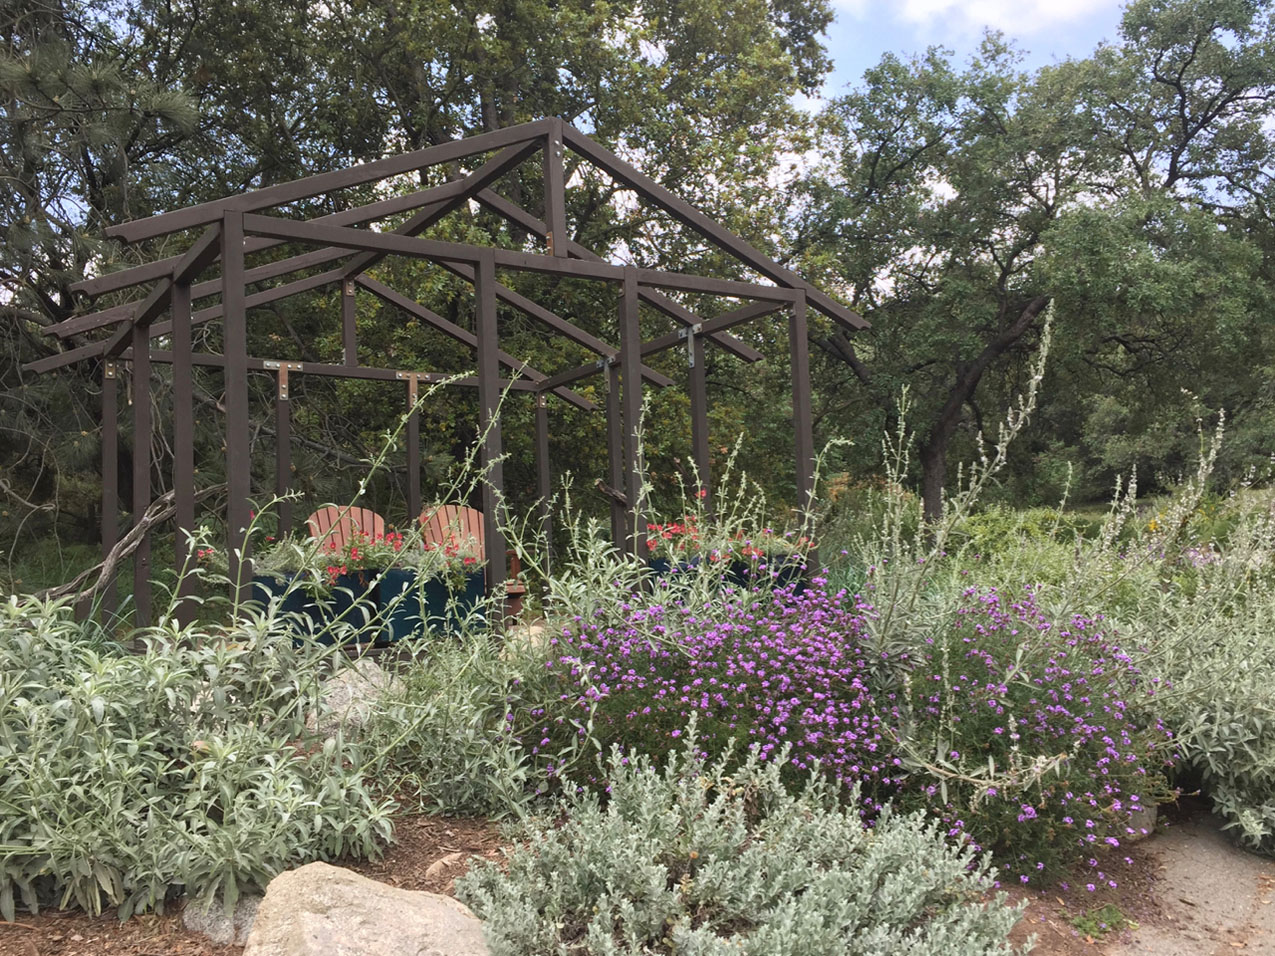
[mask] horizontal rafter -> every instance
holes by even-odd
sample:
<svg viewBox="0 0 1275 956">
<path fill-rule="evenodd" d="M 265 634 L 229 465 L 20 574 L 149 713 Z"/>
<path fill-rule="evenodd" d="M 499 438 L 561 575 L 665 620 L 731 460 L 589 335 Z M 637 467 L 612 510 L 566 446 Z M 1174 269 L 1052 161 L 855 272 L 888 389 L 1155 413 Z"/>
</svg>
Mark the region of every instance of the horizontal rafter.
<svg viewBox="0 0 1275 956">
<path fill-rule="evenodd" d="M 311 375 L 386 382 L 405 381 L 413 374 L 421 381 L 436 384 L 446 382 L 452 385 L 464 387 L 477 387 L 478 379 L 474 376 L 456 377 L 448 373 L 375 368 L 247 357 L 248 371 L 275 373 L 285 366 L 290 375 Z M 225 356 L 211 353 L 193 353 L 190 357 L 192 365 L 222 369 L 225 365 Z M 524 380 L 500 380 L 501 389 L 529 392 L 540 391 L 534 381 Z M 174 357 L 172 352 L 163 350 L 151 350 L 150 359 L 154 363 L 171 364 Z M 127 349 L 118 357 L 118 361 L 127 362 L 132 360 L 132 349 Z"/>
<path fill-rule="evenodd" d="M 491 252 L 498 267 L 617 283 L 623 282 L 625 266 L 483 247 L 334 226 L 328 226 L 249 213 L 245 218 L 245 232 L 269 237 L 435 260 L 475 264 L 484 253 Z M 648 269 L 636 269 L 639 284 L 722 296 L 754 298 L 768 301 L 793 302 L 799 294 L 795 289 Z"/>
<path fill-rule="evenodd" d="M 450 199 L 462 191 L 463 180 L 453 180 L 438 186 L 317 217 L 311 221 L 337 225 L 358 225 Z M 71 291 L 85 294 L 93 298 L 105 293 L 142 285 L 168 275 L 182 256 L 173 256 L 150 263 L 123 269 L 90 279 L 82 280 L 71 285 Z M 245 242 L 245 255 L 281 246 L 283 242 L 255 237 Z M 323 261 L 350 255 L 349 250 L 327 250 L 337 254 Z M 291 272 L 306 267 L 298 264 Z"/>
</svg>

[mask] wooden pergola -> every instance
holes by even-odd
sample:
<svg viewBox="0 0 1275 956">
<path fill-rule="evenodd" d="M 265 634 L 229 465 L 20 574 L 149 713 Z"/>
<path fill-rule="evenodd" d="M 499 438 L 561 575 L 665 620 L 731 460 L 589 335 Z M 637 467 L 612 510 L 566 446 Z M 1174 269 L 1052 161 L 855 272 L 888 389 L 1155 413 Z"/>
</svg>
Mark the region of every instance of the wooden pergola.
<svg viewBox="0 0 1275 956">
<path fill-rule="evenodd" d="M 118 540 L 118 378 L 132 376 L 134 435 L 151 434 L 151 364 L 171 362 L 173 475 L 178 571 L 187 565 L 186 537 L 195 527 L 193 366 L 219 367 L 224 373 L 230 577 L 246 590 L 250 570 L 246 539 L 251 503 L 249 371 L 272 373 L 276 380 L 276 492 L 287 492 L 290 478 L 289 377 L 313 375 L 403 383 L 410 408 L 420 385 L 450 379 L 438 371 L 366 367 L 359 363 L 355 316 L 355 292 L 361 288 L 477 351 L 477 374 L 452 383 L 478 392 L 483 493 L 489 589 L 503 584 L 507 571 L 498 505 L 502 481 L 499 403 L 504 390 L 534 392 L 538 485 L 546 534 L 551 493 L 547 401 L 550 394 L 589 412 L 596 407 L 569 386 L 595 374 L 605 373 L 608 447 L 613 536 L 617 546 L 639 552 L 646 546 L 639 506 L 641 474 L 635 431 L 642 404 L 642 379 L 664 387 L 673 380 L 644 364 L 644 358 L 683 345 L 688 353 L 693 459 L 707 488 L 710 472 L 704 351 L 707 340 L 748 362 L 763 355 L 729 332 L 741 323 L 786 311 L 790 346 L 797 496 L 804 507 L 812 494 L 814 460 L 807 337 L 808 306 L 850 329 L 867 328 L 862 318 L 748 244 L 561 119 L 551 118 L 260 189 L 111 227 L 106 235 L 131 244 L 190 230 L 203 230 L 185 253 L 78 282 L 71 287 L 89 299 L 135 287 L 149 292 L 126 304 L 69 318 L 46 330 L 59 338 L 106 329 L 101 339 L 27 365 L 42 373 L 88 359 L 102 362 L 102 548 L 109 555 Z M 727 253 L 763 281 L 755 282 L 641 268 L 609 262 L 568 238 L 564 152 L 568 149 Z M 249 356 L 246 348 L 249 309 L 332 284 L 340 286 L 343 363 L 325 364 Z M 499 282 L 497 268 L 613 283 L 621 288 L 618 347 L 611 345 Z M 390 255 L 428 261 L 473 284 L 476 319 L 473 333 L 370 277 L 366 271 Z M 265 214 L 276 207 L 444 164 L 455 164 L 494 152 L 484 163 L 444 184 L 306 220 Z M 513 307 L 597 356 L 597 360 L 549 375 L 501 350 L 498 322 L 498 303 Z M 527 233 L 545 237 L 544 254 L 421 238 L 420 234 L 456 209 L 475 201 Z M 541 218 L 492 191 L 496 182 L 535 155 L 541 155 L 545 205 Z M 149 442 L 134 447 L 132 511 L 137 522 L 153 503 Z M 134 551 L 135 611 L 139 624 L 151 617 L 149 536 Z M 406 426 L 409 514 L 420 511 L 419 415 L 412 414 Z M 748 304 L 705 319 L 669 296 L 670 291 L 750 300 Z M 223 354 L 198 353 L 192 346 L 192 327 L 215 320 L 223 322 Z M 643 343 L 639 325 L 639 303 L 673 319 L 676 330 Z M 288 243 L 315 246 L 314 251 L 249 266 L 248 258 Z M 388 231 L 359 228 L 405 212 L 410 218 Z M 262 283 L 321 267 L 322 271 L 264 288 Z M 290 501 L 283 504 L 279 527 L 291 527 Z M 198 281 L 220 259 L 220 275 Z M 101 603 L 113 610 L 113 586 Z M 195 312 L 194 301 L 214 300 Z"/>
</svg>

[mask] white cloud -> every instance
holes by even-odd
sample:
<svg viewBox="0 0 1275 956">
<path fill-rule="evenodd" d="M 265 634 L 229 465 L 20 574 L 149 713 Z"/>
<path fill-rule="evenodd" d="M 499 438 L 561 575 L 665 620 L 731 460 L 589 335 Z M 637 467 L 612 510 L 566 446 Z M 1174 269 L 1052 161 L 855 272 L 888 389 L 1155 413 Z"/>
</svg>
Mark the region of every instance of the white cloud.
<svg viewBox="0 0 1275 956">
<path fill-rule="evenodd" d="M 1062 25 L 1075 23 L 1111 10 L 1116 4 L 1115 0 L 906 0 L 884 3 L 879 0 L 834 0 L 834 5 L 842 17 L 865 21 L 887 18 L 926 28 L 928 32 L 940 33 L 948 29 L 964 34 L 978 32 L 987 26 L 1017 36 L 1037 34 Z"/>
</svg>

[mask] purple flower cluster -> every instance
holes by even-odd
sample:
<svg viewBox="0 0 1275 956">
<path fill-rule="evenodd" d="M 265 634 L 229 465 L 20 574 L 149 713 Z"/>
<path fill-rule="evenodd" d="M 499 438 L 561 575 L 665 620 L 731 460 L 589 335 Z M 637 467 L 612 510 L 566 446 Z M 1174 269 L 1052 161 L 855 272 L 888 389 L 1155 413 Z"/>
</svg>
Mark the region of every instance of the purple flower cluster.
<svg viewBox="0 0 1275 956">
<path fill-rule="evenodd" d="M 875 696 L 870 688 L 872 671 L 888 662 L 871 659 L 862 644 L 863 609 L 851 593 L 828 591 L 818 579 L 798 595 L 791 587 L 774 591 L 773 599 L 751 604 L 742 592 L 726 593 L 710 608 L 700 610 L 675 603 L 654 605 L 635 597 L 623 626 L 578 619 L 555 640 L 556 655 L 547 666 L 565 678 L 564 702 L 583 709 L 596 702 L 595 731 L 605 741 L 656 754 L 666 751 L 694 714 L 705 753 L 721 751 L 731 739 L 756 749 L 767 760 L 787 745 L 793 770 L 803 778 L 816 761 L 839 778 L 862 781 L 865 794 L 889 790 L 901 782 L 901 763 L 893 754 L 886 729 L 897 721 L 894 694 Z M 553 724 L 540 727 L 544 742 L 553 739 Z"/>
<path fill-rule="evenodd" d="M 1035 883 L 1133 833 L 1132 814 L 1148 801 L 1155 779 L 1153 748 L 1168 737 L 1162 726 L 1140 727 L 1122 693 L 1148 693 L 1131 660 L 1103 635 L 1100 620 L 1076 616 L 1060 628 L 1045 620 L 1029 596 L 1006 606 L 997 592 L 970 591 L 950 630 L 908 658 L 871 651 L 864 626 L 875 611 L 860 598 L 817 577 L 800 593 L 784 587 L 762 597 L 727 591 L 709 606 L 687 607 L 672 593 L 632 596 L 621 617 L 577 618 L 555 638 L 547 669 L 560 679 L 560 700 L 519 720 L 525 744 L 554 771 L 550 755 L 563 751 L 564 735 L 583 736 L 583 716 L 593 708 L 593 733 L 604 744 L 657 756 L 670 750 L 693 715 L 706 756 L 718 756 L 732 739 L 770 759 L 787 746 L 794 783 L 816 764 L 840 781 L 859 784 L 867 821 L 889 800 L 942 817 L 950 835 L 991 849 L 1018 881 Z M 1034 779 L 1006 776 L 1037 758 L 1059 758 L 1056 769 Z M 978 785 L 991 757 L 1002 787 Z"/>
<path fill-rule="evenodd" d="M 1116 849 L 1126 837 L 1139 835 L 1132 821 L 1161 780 L 1164 758 L 1154 755 L 1171 736 L 1158 720 L 1149 727 L 1141 725 L 1125 695 L 1153 695 L 1156 682 L 1143 680 L 1132 660 L 1103 633 L 1101 619 L 1076 615 L 1060 627 L 1045 619 L 1030 596 L 1006 605 L 997 591 L 970 591 L 953 630 L 938 643 L 932 641 L 911 676 L 910 710 L 922 722 L 947 729 L 954 748 L 950 756 L 975 769 L 993 759 L 1002 773 L 1033 758 L 1063 757 L 1058 766 L 1024 788 L 1001 794 L 993 788 L 977 795 L 977 784 L 967 780 L 948 790 L 954 805 L 966 814 L 971 803 L 978 803 L 977 820 L 968 830 L 975 839 L 998 852 L 1001 863 L 1026 884 L 1098 849 Z"/>
</svg>

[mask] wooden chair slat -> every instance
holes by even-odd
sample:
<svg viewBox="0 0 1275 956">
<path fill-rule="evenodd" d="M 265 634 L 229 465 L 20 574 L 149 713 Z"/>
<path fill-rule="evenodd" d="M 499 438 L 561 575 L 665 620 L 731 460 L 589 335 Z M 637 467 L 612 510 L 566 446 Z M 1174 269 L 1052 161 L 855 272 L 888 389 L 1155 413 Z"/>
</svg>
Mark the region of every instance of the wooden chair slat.
<svg viewBox="0 0 1275 956">
<path fill-rule="evenodd" d="M 485 540 L 485 527 L 482 513 L 476 509 L 451 503 L 424 509 L 420 516 L 423 537 L 426 544 L 442 545 L 452 541 L 457 541 L 463 544 L 472 541 L 476 543 L 477 557 L 480 562 L 486 563 Z M 517 555 L 511 553 L 510 578 L 506 583 L 506 591 L 511 594 L 523 594 L 527 588 L 517 578 L 521 571 Z"/>
<path fill-rule="evenodd" d="M 313 512 L 306 520 L 311 537 L 321 540 L 324 547 L 335 545 L 336 550 L 343 549 L 362 534 L 370 538 L 385 535 L 386 522 L 384 518 L 371 509 L 357 507 L 345 508 L 330 506 Z"/>
</svg>

